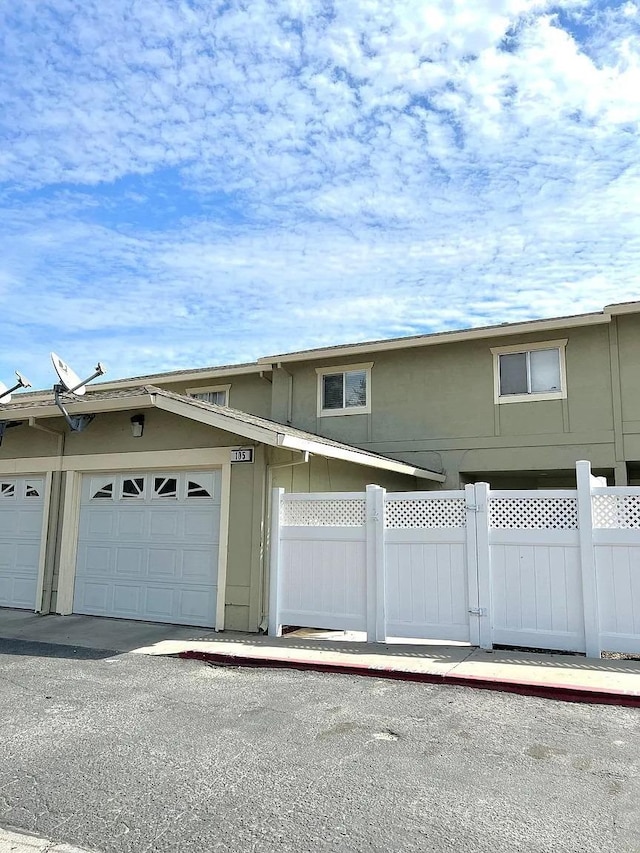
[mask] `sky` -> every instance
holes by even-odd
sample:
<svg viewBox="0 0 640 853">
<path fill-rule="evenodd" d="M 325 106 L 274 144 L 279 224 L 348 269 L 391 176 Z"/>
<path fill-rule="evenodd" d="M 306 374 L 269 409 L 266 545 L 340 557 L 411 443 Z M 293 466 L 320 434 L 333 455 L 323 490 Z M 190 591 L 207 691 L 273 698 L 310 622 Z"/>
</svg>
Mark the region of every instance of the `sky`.
<svg viewBox="0 0 640 853">
<path fill-rule="evenodd" d="M 54 383 L 48 352 L 54 349 L 84 378 L 102 361 L 109 379 L 191 367 L 226 364 L 298 349 L 600 310 L 606 304 L 640 298 L 640 0 L 221 0 L 11 0 L 0 5 L 0 379 L 10 385 L 17 368 L 41 389 Z"/>
</svg>

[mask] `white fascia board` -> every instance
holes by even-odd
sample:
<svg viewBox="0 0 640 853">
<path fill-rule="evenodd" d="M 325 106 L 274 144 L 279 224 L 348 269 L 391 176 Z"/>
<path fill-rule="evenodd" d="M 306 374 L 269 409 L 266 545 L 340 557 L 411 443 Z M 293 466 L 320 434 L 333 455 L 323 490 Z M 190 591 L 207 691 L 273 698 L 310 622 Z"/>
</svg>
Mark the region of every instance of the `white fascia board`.
<svg viewBox="0 0 640 853">
<path fill-rule="evenodd" d="M 640 301 L 632 301 L 634 302 L 620 303 L 616 303 L 605 306 L 604 311 L 608 314 L 614 316 L 623 314 L 640 313 Z"/>
<path fill-rule="evenodd" d="M 535 321 L 459 331 L 446 332 L 418 337 L 358 344 L 263 357 L 257 360 L 259 364 L 280 364 L 296 362 L 335 359 L 371 353 L 422 347 L 516 335 L 535 334 L 547 331 L 611 323 L 611 316 L 607 311 L 592 314 L 578 315 L 574 317 Z"/>
<path fill-rule="evenodd" d="M 206 410 L 200 407 L 166 397 L 157 393 L 154 397 L 156 407 L 172 413 L 255 441 L 273 446 L 278 446 L 278 435 L 275 430 L 271 430 L 247 423 L 232 416 Z"/>
<path fill-rule="evenodd" d="M 292 450 L 304 451 L 321 456 L 343 460 L 368 467 L 377 468 L 442 483 L 446 479 L 445 475 L 412 466 L 406 463 L 367 454 L 361 451 L 327 445 L 320 442 L 280 433 L 278 437 L 278 443 L 280 447 Z"/>
<path fill-rule="evenodd" d="M 134 396 L 113 398 L 101 401 L 86 399 L 68 401 L 67 397 L 61 401 L 70 414 L 95 414 L 132 409 L 149 408 L 154 405 L 151 395 L 145 394 Z M 54 403 L 44 406 L 34 403 L 18 408 L 3 409 L 0 404 L 0 420 L 6 421 L 11 420 L 25 420 L 29 418 L 46 418 L 63 417 L 62 413 Z"/>
</svg>

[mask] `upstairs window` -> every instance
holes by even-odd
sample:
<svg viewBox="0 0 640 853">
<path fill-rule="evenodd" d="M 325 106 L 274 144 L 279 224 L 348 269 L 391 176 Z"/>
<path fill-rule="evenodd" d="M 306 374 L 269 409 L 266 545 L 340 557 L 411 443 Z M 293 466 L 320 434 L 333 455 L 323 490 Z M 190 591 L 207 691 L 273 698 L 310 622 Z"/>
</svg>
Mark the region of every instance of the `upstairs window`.
<svg viewBox="0 0 640 853">
<path fill-rule="evenodd" d="M 318 375 L 318 416 L 325 416 L 370 413 L 370 380 L 372 363 L 333 368 L 318 368 L 316 371 Z"/>
<path fill-rule="evenodd" d="M 565 347 L 567 340 L 542 342 L 525 346 L 503 347 L 493 348 L 494 366 L 495 402 L 500 403 L 558 399 L 566 397 Z"/>
<path fill-rule="evenodd" d="M 230 385 L 216 386 L 187 389 L 187 394 L 192 398 L 219 406 L 229 406 L 229 395 Z"/>
</svg>

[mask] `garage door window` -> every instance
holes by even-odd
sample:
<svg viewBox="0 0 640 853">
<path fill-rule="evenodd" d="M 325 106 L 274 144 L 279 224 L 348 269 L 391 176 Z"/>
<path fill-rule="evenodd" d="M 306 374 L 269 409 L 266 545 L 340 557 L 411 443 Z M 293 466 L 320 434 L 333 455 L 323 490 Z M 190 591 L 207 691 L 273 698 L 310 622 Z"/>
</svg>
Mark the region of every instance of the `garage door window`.
<svg viewBox="0 0 640 853">
<path fill-rule="evenodd" d="M 10 498 L 15 496 L 15 484 L 10 482 L 8 483 L 0 483 L 0 497 L 6 498 Z"/>
<path fill-rule="evenodd" d="M 26 490 L 25 495 L 27 498 L 40 497 L 40 493 L 36 487 L 30 484 L 26 484 Z"/>
<path fill-rule="evenodd" d="M 113 499 L 113 488 L 114 490 L 113 481 L 105 484 L 100 488 L 93 494 L 93 499 Z"/>
<path fill-rule="evenodd" d="M 156 477 L 154 480 L 154 497 L 167 498 L 177 499 L 177 479 L 173 477 Z"/>
<path fill-rule="evenodd" d="M 123 480 L 122 489 L 122 498 L 140 498 L 144 496 L 144 478 L 140 477 L 141 478 L 128 478 Z"/>
<path fill-rule="evenodd" d="M 194 481 L 189 480 L 187 486 L 187 498 L 212 498 L 211 494 L 203 486 L 198 483 Z"/>
</svg>

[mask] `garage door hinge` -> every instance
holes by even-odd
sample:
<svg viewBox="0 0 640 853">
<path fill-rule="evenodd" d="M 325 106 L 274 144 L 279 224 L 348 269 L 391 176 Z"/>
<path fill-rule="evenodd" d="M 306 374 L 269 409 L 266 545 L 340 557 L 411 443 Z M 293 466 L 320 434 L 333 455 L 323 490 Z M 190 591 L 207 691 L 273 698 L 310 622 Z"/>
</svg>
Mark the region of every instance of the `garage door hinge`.
<svg viewBox="0 0 640 853">
<path fill-rule="evenodd" d="M 478 505 L 466 505 L 466 508 L 468 511 L 477 512 L 481 509 Z"/>
<path fill-rule="evenodd" d="M 468 611 L 470 614 L 479 616 L 486 616 L 487 614 L 487 609 L 485 608 L 479 607 L 477 608 L 470 608 Z"/>
</svg>

